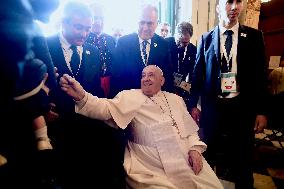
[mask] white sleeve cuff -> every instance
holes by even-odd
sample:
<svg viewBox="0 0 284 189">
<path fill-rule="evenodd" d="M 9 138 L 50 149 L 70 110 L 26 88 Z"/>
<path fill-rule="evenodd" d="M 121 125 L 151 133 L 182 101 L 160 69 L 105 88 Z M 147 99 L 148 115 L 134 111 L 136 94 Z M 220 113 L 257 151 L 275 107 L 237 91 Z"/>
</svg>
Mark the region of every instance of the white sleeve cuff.
<svg viewBox="0 0 284 189">
<path fill-rule="evenodd" d="M 82 109 L 85 105 L 88 99 L 89 93 L 88 94 L 85 90 L 85 94 L 84 98 L 79 101 L 76 101 L 75 99 L 75 112 L 78 113 L 78 111 Z"/>
</svg>

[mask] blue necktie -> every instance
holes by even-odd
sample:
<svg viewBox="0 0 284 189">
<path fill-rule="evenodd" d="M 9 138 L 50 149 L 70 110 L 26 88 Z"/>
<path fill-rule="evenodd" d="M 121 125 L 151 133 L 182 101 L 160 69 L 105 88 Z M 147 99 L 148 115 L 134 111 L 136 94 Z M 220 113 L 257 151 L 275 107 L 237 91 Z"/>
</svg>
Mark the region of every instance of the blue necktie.
<svg viewBox="0 0 284 189">
<path fill-rule="evenodd" d="M 147 60 L 147 54 L 146 49 L 148 42 L 149 41 L 145 40 L 142 42 L 142 52 L 144 60 L 145 67 L 148 63 Z"/>
<path fill-rule="evenodd" d="M 73 76 L 75 77 L 77 75 L 80 63 L 80 58 L 79 54 L 77 50 L 77 46 L 73 45 L 71 45 L 70 48 L 73 52 L 71 58 L 70 65 L 72 72 Z"/>
<path fill-rule="evenodd" d="M 227 54 L 227 58 L 231 57 L 230 56 L 230 52 L 232 47 L 232 37 L 233 31 L 231 30 L 227 30 L 223 33 L 226 35 L 227 35 L 225 42 L 225 49 Z M 231 59 L 227 60 L 226 59 L 225 57 L 222 57 L 222 67 L 221 69 L 222 73 L 225 73 L 230 71 L 231 67 L 232 61 Z"/>
<path fill-rule="evenodd" d="M 224 32 L 227 36 L 227 37 L 225 41 L 225 47 L 227 54 L 228 58 L 229 57 L 232 46 L 232 37 L 233 31 L 231 30 L 227 30 Z"/>
</svg>

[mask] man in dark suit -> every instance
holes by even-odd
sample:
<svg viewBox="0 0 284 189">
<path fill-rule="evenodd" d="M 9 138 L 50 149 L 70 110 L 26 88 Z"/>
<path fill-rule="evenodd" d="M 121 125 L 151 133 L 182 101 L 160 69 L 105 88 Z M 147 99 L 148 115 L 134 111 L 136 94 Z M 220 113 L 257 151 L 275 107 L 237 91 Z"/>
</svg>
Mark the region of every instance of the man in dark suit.
<svg viewBox="0 0 284 189">
<path fill-rule="evenodd" d="M 173 75 L 169 47 L 167 42 L 161 37 L 154 33 L 157 27 L 158 23 L 158 13 L 157 8 L 151 5 L 147 5 L 142 9 L 142 13 L 140 16 L 138 34 L 134 33 L 124 36 L 120 37 L 117 44 L 115 55 L 115 62 L 114 75 L 115 77 L 113 86 L 116 87 L 116 92 L 126 89 L 139 88 L 140 86 L 140 78 L 136 76 L 139 76 L 145 66 L 152 64 L 159 66 L 164 72 L 166 79 L 165 87 L 164 89 L 168 91 L 172 91 L 173 85 Z"/>
<path fill-rule="evenodd" d="M 254 132 L 261 132 L 266 127 L 267 121 L 267 88 L 266 69 L 264 45 L 262 33 L 258 30 L 243 26 L 238 23 L 238 18 L 243 7 L 243 2 L 240 0 L 220 0 L 216 9 L 219 14 L 219 25 L 212 30 L 202 36 L 198 47 L 190 94 L 191 95 L 190 102 L 191 114 L 198 123 L 200 117 L 200 125 L 203 129 L 204 133 L 204 139 L 208 146 L 206 159 L 210 162 L 212 166 L 216 166 L 219 175 L 218 169 L 224 168 L 222 176 L 235 182 L 237 189 L 253 188 L 253 181 L 251 164 Z M 201 97 L 201 118 L 197 105 L 200 95 Z M 225 175 L 228 170 L 229 174 Z M 234 177 L 228 178 L 229 175 Z"/>
<path fill-rule="evenodd" d="M 192 74 L 195 63 L 196 52 L 197 52 L 196 48 L 191 42 L 190 44 L 190 40 L 193 34 L 193 29 L 192 25 L 188 22 L 182 22 L 178 24 L 177 29 L 177 42 L 174 41 L 176 40 L 172 37 L 166 38 L 167 41 L 169 41 L 171 52 L 172 60 L 174 68 L 175 88 L 175 92 L 179 95 L 183 97 L 185 101 L 187 100 L 189 93 L 189 88 L 192 78 Z"/>
<path fill-rule="evenodd" d="M 75 108 L 73 99 L 69 97 L 58 87 L 52 95 L 55 106 L 54 113 L 58 113 L 58 118 L 53 121 L 53 125 L 50 124 L 50 136 L 54 142 L 54 149 L 58 156 L 59 175 L 63 188 L 94 188 L 103 184 L 106 188 L 121 187 L 116 185 L 116 179 L 112 175 L 117 171 L 113 169 L 113 163 L 117 158 L 115 153 L 118 148 L 112 137 L 113 131 L 109 127 L 105 127 L 103 122 L 86 118 L 75 113 Z M 85 5 L 78 2 L 71 2 L 65 5 L 62 23 L 62 31 L 57 35 L 47 38 L 47 42 L 54 65 L 58 68 L 59 77 L 66 73 L 69 74 L 77 80 L 93 94 L 103 97 L 103 91 L 101 87 L 100 78 L 101 68 L 99 62 L 99 54 L 98 49 L 88 44 L 84 44 L 91 30 L 93 19 L 92 11 Z M 94 174 L 89 174 L 95 172 Z"/>
<path fill-rule="evenodd" d="M 161 37 L 166 38 L 171 36 L 170 28 L 170 24 L 166 22 L 162 23 L 161 22 L 158 28 L 158 31 L 157 31 Z"/>
</svg>

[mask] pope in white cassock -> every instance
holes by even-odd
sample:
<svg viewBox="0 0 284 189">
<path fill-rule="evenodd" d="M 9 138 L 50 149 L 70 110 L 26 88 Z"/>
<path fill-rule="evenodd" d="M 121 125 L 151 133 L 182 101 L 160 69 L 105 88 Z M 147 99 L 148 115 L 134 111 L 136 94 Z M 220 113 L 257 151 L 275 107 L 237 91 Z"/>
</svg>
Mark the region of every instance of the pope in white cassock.
<svg viewBox="0 0 284 189">
<path fill-rule="evenodd" d="M 150 65 L 145 67 L 142 73 L 141 84 L 141 89 L 127 90 L 121 92 L 113 99 L 99 98 L 86 92 L 78 82 L 73 78 L 66 74 L 60 78 L 60 84 L 62 89 L 68 94 L 73 97 L 76 102 L 75 112 L 91 118 L 103 120 L 112 127 L 118 127 L 124 129 L 128 126 L 129 134 L 128 143 L 125 151 L 124 166 L 127 176 L 126 180 L 128 188 L 140 189 L 144 188 L 151 189 L 223 189 L 222 185 L 213 171 L 201 154 L 206 150 L 206 144 L 199 140 L 198 132 L 198 127 L 188 112 L 185 104 L 182 98 L 174 94 L 160 90 L 165 81 L 161 69 L 154 65 Z"/>
</svg>

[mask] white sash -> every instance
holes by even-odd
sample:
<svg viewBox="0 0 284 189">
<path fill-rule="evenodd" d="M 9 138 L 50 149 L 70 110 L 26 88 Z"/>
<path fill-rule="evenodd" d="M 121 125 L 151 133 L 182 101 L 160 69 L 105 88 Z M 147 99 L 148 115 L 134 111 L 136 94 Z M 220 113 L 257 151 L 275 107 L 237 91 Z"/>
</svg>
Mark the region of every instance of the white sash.
<svg viewBox="0 0 284 189">
<path fill-rule="evenodd" d="M 194 186 L 194 183 L 191 178 L 189 172 L 191 169 L 187 161 L 180 148 L 175 134 L 170 121 L 165 123 L 160 123 L 151 127 L 152 129 L 153 135 L 158 152 L 166 174 L 171 182 L 180 189 L 188 189 L 188 186 Z"/>
</svg>

